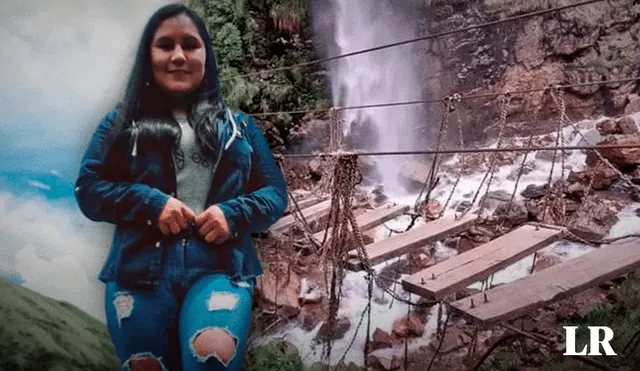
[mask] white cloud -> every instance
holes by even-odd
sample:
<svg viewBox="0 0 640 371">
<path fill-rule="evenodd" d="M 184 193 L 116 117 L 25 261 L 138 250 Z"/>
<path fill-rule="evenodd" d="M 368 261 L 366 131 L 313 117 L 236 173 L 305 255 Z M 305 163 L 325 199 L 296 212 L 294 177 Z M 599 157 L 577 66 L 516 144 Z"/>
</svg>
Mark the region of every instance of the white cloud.
<svg viewBox="0 0 640 371">
<path fill-rule="evenodd" d="M 50 186 L 38 181 L 32 180 L 28 180 L 28 184 L 31 186 L 47 190 L 51 190 L 51 188 Z"/>
<path fill-rule="evenodd" d="M 17 273 L 24 279 L 24 286 L 56 299 L 72 303 L 100 320 L 104 320 L 104 288 L 97 276 L 110 247 L 112 229 L 106 225 L 90 222 L 77 211 L 61 206 L 56 206 L 46 201 L 37 199 L 24 200 L 5 193 L 0 193 L 0 270 Z"/>
</svg>

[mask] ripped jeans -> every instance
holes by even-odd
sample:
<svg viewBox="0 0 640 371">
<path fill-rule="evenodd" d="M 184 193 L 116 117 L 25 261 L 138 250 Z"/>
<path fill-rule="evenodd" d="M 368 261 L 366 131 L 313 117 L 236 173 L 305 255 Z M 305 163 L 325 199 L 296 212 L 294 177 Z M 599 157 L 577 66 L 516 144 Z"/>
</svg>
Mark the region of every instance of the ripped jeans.
<svg viewBox="0 0 640 371">
<path fill-rule="evenodd" d="M 255 280 L 247 282 L 232 282 L 227 274 L 212 274 L 199 278 L 191 285 L 182 285 L 166 279 L 153 289 L 138 290 L 124 289 L 114 282 L 108 282 L 106 288 L 106 314 L 108 331 L 124 370 L 167 371 L 241 370 L 246 341 L 249 334 L 253 291 Z"/>
</svg>

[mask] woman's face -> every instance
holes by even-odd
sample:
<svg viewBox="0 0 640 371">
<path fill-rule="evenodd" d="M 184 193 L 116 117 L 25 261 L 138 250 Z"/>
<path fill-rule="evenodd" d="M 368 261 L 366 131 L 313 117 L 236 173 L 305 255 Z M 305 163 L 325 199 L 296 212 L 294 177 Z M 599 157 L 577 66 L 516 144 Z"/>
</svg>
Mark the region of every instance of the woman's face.
<svg viewBox="0 0 640 371">
<path fill-rule="evenodd" d="M 193 91 L 197 89 L 204 77 L 206 56 L 204 43 L 193 21 L 185 13 L 163 21 L 156 31 L 151 44 L 151 61 L 154 80 L 161 89 L 174 96 L 180 96 Z"/>
</svg>

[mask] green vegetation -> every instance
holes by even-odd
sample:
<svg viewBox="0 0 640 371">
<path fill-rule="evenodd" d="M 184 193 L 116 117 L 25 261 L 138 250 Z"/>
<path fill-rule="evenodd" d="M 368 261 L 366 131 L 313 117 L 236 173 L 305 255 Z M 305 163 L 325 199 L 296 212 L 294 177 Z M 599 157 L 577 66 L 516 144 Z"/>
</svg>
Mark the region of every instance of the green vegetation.
<svg viewBox="0 0 640 371">
<path fill-rule="evenodd" d="M 298 371 L 303 369 L 303 365 L 298 351 L 294 345 L 285 341 L 275 340 L 266 344 L 247 351 L 245 355 L 244 368 L 247 371 Z"/>
<path fill-rule="evenodd" d="M 260 72 L 265 70 L 307 62 L 313 59 L 312 47 L 307 34 L 307 2 L 300 0 L 190 0 L 189 5 L 204 17 L 213 40 L 220 71 L 222 89 L 226 101 L 232 108 L 242 110 L 248 113 L 301 110 L 328 106 L 328 99 L 320 77 L 314 73 L 313 67 L 273 72 Z M 293 119 L 289 114 L 266 118 L 272 122 L 285 138 Z"/>
<path fill-rule="evenodd" d="M 0 339 L 0 370 L 23 371 L 100 371 L 119 370 L 120 366 L 107 332 L 105 325 L 72 305 L 51 299 L 0 278 Z"/>
<path fill-rule="evenodd" d="M 587 326 L 607 326 L 611 328 L 615 335 L 610 345 L 618 355 L 605 357 L 592 357 L 598 361 L 614 369 L 622 371 L 640 370 L 640 345 L 635 350 L 630 347 L 623 352 L 633 337 L 640 329 L 640 271 L 637 271 L 618 287 L 611 291 L 612 303 L 594 305 L 584 317 L 563 322 L 560 326 L 559 332 L 564 335 L 564 331 L 561 326 L 579 326 L 576 336 L 576 350 L 580 351 L 589 341 L 589 335 Z M 538 350 L 526 348 L 521 345 L 513 345 L 500 348 L 485 363 L 482 370 L 518 370 L 525 365 L 540 365 L 542 371 L 558 371 L 581 370 L 589 371 L 598 369 L 587 365 L 582 362 L 570 357 L 562 357 L 555 359 L 549 359 Z M 564 338 L 560 341 L 564 344 Z"/>
</svg>

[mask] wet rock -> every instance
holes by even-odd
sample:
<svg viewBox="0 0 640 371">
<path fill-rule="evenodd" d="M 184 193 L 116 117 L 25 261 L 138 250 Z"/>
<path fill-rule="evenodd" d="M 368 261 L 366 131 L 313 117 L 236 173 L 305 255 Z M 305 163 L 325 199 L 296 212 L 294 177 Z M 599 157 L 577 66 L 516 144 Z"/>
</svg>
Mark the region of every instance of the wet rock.
<svg viewBox="0 0 640 371">
<path fill-rule="evenodd" d="M 629 135 L 613 135 L 606 138 L 597 145 L 604 146 L 623 145 L 638 146 L 634 148 L 607 148 L 599 150 L 600 154 L 614 165 L 618 167 L 624 167 L 634 165 L 640 165 L 640 133 Z M 600 160 L 596 153 L 592 150 L 588 151 L 586 161 L 589 166 L 594 166 L 598 164 Z"/>
<path fill-rule="evenodd" d="M 300 125 L 292 129 L 289 133 L 287 137 L 291 147 L 296 151 L 302 153 L 319 152 L 328 147 L 329 141 L 330 121 L 328 120 L 310 119 L 312 120 L 301 120 Z"/>
<path fill-rule="evenodd" d="M 515 202 L 510 205 L 510 208 L 508 204 L 503 204 L 497 207 L 494 213 L 494 216 L 506 221 L 509 226 L 512 227 L 518 226 L 525 223 L 529 220 L 529 214 L 527 208 L 524 203 L 519 202 Z"/>
<path fill-rule="evenodd" d="M 411 313 L 408 318 L 408 321 L 406 316 L 398 319 L 393 322 L 392 329 L 393 334 L 399 337 L 418 336 L 422 336 L 424 332 L 424 324 L 418 315 Z"/>
<path fill-rule="evenodd" d="M 634 171 L 633 170 L 629 176 L 632 182 L 636 184 L 640 184 L 640 167 L 637 167 Z"/>
<path fill-rule="evenodd" d="M 321 326 L 316 336 L 316 340 L 335 340 L 342 339 L 351 326 L 351 324 L 348 318 L 338 318 L 335 323 L 332 330 L 327 322 L 326 322 Z"/>
<path fill-rule="evenodd" d="M 393 345 L 393 340 L 389 333 L 377 327 L 372 336 L 372 342 L 371 349 L 374 351 L 380 349 L 387 348 L 391 348 Z"/>
<path fill-rule="evenodd" d="M 598 131 L 601 135 L 618 134 L 617 131 L 616 122 L 612 119 L 607 119 L 600 121 L 596 126 L 596 127 Z"/>
<path fill-rule="evenodd" d="M 438 218 L 440 213 L 442 209 L 442 206 L 439 201 L 435 200 L 429 200 L 427 204 L 422 203 L 419 207 L 419 212 L 424 218 L 433 220 Z"/>
<path fill-rule="evenodd" d="M 538 272 L 539 271 L 557 264 L 561 263 L 562 261 L 558 256 L 554 255 L 541 255 L 536 258 L 536 260 L 534 268 L 534 272 Z"/>
<path fill-rule="evenodd" d="M 262 275 L 257 277 L 256 292 L 258 299 L 264 307 L 277 308 L 278 313 L 283 316 L 289 318 L 296 316 L 300 313 L 300 306 L 298 300 L 300 284 L 300 278 L 298 274 L 289 269 L 289 263 L 285 262 L 272 262 Z"/>
<path fill-rule="evenodd" d="M 617 126 L 618 130 L 618 134 L 633 134 L 638 132 L 638 127 L 633 117 L 629 116 L 624 116 L 616 121 Z"/>
<path fill-rule="evenodd" d="M 629 94 L 627 97 L 627 102 L 628 102 L 625 107 L 624 112 L 627 115 L 634 114 L 632 113 L 640 112 L 640 96 L 637 94 Z"/>
<path fill-rule="evenodd" d="M 479 243 L 485 243 L 491 240 L 496 236 L 496 232 L 487 225 L 480 225 L 476 224 L 471 226 L 467 231 L 466 236 L 473 241 Z"/>
<path fill-rule="evenodd" d="M 424 269 L 436 263 L 435 262 L 430 255 L 424 252 L 420 251 L 413 252 L 413 251 L 408 254 L 408 258 L 410 262 L 412 269 Z"/>
<path fill-rule="evenodd" d="M 470 239 L 467 237 L 462 236 L 464 237 L 461 237 L 457 246 L 458 253 L 463 253 L 472 249 L 476 247 L 476 243 L 475 243 Z"/>
<path fill-rule="evenodd" d="M 613 119 L 606 119 L 600 122 L 596 126 L 598 132 L 602 135 L 630 134 L 637 133 L 638 129 L 633 118 L 629 116 L 625 116 L 615 120 Z"/>
<path fill-rule="evenodd" d="M 524 164 L 522 168 L 521 178 L 529 174 L 536 169 L 535 164 L 534 162 L 529 162 Z M 517 178 L 520 171 L 518 166 L 518 168 L 514 169 L 507 177 L 507 179 L 511 181 L 515 181 Z"/>
<path fill-rule="evenodd" d="M 521 196 L 528 199 L 537 199 L 541 198 L 545 196 L 548 189 L 549 188 L 547 184 L 539 185 L 529 184 L 520 194 Z"/>
<path fill-rule="evenodd" d="M 536 219 L 543 210 L 543 205 L 537 200 L 527 200 L 529 201 L 525 201 L 525 208 L 526 206 L 528 212 L 531 219 Z"/>
<path fill-rule="evenodd" d="M 589 146 L 594 145 L 604 139 L 604 137 L 600 134 L 598 130 L 594 129 L 591 129 L 584 133 L 577 145 L 580 146 Z"/>
<path fill-rule="evenodd" d="M 445 354 L 449 353 L 466 345 L 470 342 L 471 338 L 464 330 L 457 326 L 449 326 L 446 331 L 444 337 L 440 351 L 441 351 L 441 354 Z M 433 351 L 437 350 L 438 344 L 438 339 L 434 337 L 433 341 L 429 343 L 429 348 Z"/>
<path fill-rule="evenodd" d="M 298 299 L 301 305 L 317 303 L 321 302 L 323 298 L 323 291 L 321 288 L 317 287 L 311 282 L 306 278 L 302 278 L 301 281 L 299 298 Z"/>
<path fill-rule="evenodd" d="M 461 213 L 471 208 L 472 207 L 472 203 L 469 201 L 465 201 L 467 200 L 460 202 L 456 207 L 456 212 L 457 212 Z"/>
<path fill-rule="evenodd" d="M 396 355 L 387 354 L 383 353 L 372 353 L 367 356 L 368 362 L 374 369 L 389 370 L 398 370 L 402 366 L 402 362 L 401 358 Z"/>
<path fill-rule="evenodd" d="M 607 166 L 600 166 L 596 168 L 589 168 L 585 170 L 576 172 L 571 171 L 566 180 L 570 183 L 578 183 L 585 186 L 588 186 L 593 178 L 592 188 L 596 190 L 600 190 L 608 188 L 612 183 L 618 179 L 618 176 L 616 171 Z"/>
<path fill-rule="evenodd" d="M 498 190 L 496 191 L 492 191 L 488 193 L 482 198 L 480 202 L 484 201 L 484 207 L 489 208 L 493 208 L 498 206 L 504 203 L 508 203 L 511 198 L 511 194 L 509 192 L 502 190 Z"/>
<path fill-rule="evenodd" d="M 570 231 L 580 237 L 589 240 L 598 240 L 603 238 L 608 233 L 610 229 L 618 220 L 617 211 L 606 205 L 602 200 L 594 198 L 587 198 L 567 221 L 567 225 Z"/>
</svg>

